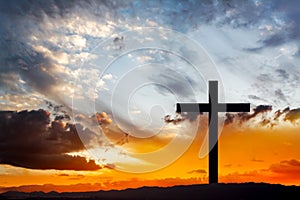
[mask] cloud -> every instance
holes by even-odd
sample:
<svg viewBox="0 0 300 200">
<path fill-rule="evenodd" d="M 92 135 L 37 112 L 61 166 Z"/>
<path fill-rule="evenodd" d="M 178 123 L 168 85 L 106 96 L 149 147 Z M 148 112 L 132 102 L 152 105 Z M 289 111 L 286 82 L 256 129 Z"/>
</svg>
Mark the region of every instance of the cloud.
<svg viewBox="0 0 300 200">
<path fill-rule="evenodd" d="M 270 105 L 260 105 L 253 109 L 254 113 L 253 112 L 254 118 L 257 114 L 267 112 L 272 110 L 272 106 Z"/>
<path fill-rule="evenodd" d="M 278 110 L 272 113 L 272 105 L 259 105 L 254 108 L 252 113 L 241 112 L 236 114 L 230 113 L 225 113 L 224 125 L 228 125 L 236 123 L 236 124 L 241 125 L 249 121 L 262 127 L 268 127 L 272 128 L 286 121 L 290 122 L 293 124 L 299 120 L 300 120 L 300 108 L 292 109 L 288 107 L 282 110 Z M 181 113 L 174 116 L 170 115 L 166 115 L 164 118 L 165 123 L 170 123 L 177 124 L 182 122 L 186 120 L 193 122 L 198 116 L 204 113 Z M 264 113 L 269 113 L 268 115 L 264 115 Z M 250 121 L 253 119 L 255 121 Z"/>
<path fill-rule="evenodd" d="M 47 107 L 51 113 L 51 114 L 54 118 L 54 121 L 59 121 L 70 122 L 71 118 L 67 111 L 65 109 L 67 108 L 62 105 L 56 105 L 50 101 L 46 100 L 45 99 L 45 103 Z"/>
<path fill-rule="evenodd" d="M 287 107 L 286 108 L 281 111 L 282 110 L 277 110 L 275 113 L 274 120 L 276 120 L 281 116 L 284 114 L 285 114 L 291 110 L 289 109 L 291 108 Z"/>
<path fill-rule="evenodd" d="M 253 15 L 253 18 L 256 18 L 256 21 L 259 26 L 259 29 L 262 37 L 257 42 L 260 46 L 252 49 L 262 50 L 264 48 L 275 47 L 287 43 L 299 40 L 300 36 L 299 31 L 299 10 L 295 8 L 299 8 L 298 2 L 291 2 L 285 3 L 282 1 L 269 1 L 261 3 L 254 3 L 258 6 L 253 10 L 258 10 L 257 15 Z"/>
<path fill-rule="evenodd" d="M 248 95 L 249 100 L 250 99 L 257 100 L 263 100 L 263 99 L 255 95 Z"/>
<path fill-rule="evenodd" d="M 208 172 L 206 170 L 202 169 L 197 169 L 187 172 L 189 174 L 197 173 L 198 174 L 205 174 Z"/>
<path fill-rule="evenodd" d="M 177 115 L 173 118 L 171 118 L 171 115 L 167 115 L 164 117 L 164 121 L 167 123 L 172 123 L 176 125 L 178 123 L 186 119 L 180 115 Z"/>
<path fill-rule="evenodd" d="M 224 166 L 225 168 L 229 168 L 233 166 L 233 164 L 225 164 Z"/>
<path fill-rule="evenodd" d="M 241 124 L 254 118 L 261 114 L 272 111 L 272 106 L 270 105 L 259 105 L 255 108 L 254 108 L 252 113 L 249 113 L 243 112 L 235 114 L 227 113 L 225 115 L 225 122 L 224 120 L 225 125 L 228 125 L 234 122 L 239 122 L 237 123 Z M 164 119 L 166 123 L 171 123 L 176 124 L 181 122 L 187 119 L 192 122 L 193 121 L 198 118 L 196 117 L 203 114 L 204 113 L 181 113 L 183 114 L 178 114 L 173 117 L 170 115 L 166 115 Z M 265 125 L 270 123 L 271 122 L 267 120 L 269 119 L 262 119 L 260 122 L 260 124 L 264 126 Z"/>
<path fill-rule="evenodd" d="M 60 155 L 53 155 L 31 154 L 31 155 L 20 153 L 21 154 L 11 153 L 4 153 L 6 154 L 1 156 L 1 163 L 21 167 L 33 169 L 45 169 L 68 170 L 97 170 L 102 168 L 100 166 L 96 164 L 94 160 L 91 160 L 87 161 L 86 158 L 78 156 Z"/>
<path fill-rule="evenodd" d="M 285 71 L 287 70 L 281 69 L 277 69 L 276 71 L 278 74 L 278 76 L 284 79 L 288 79 L 289 78 L 289 74 Z"/>
<path fill-rule="evenodd" d="M 109 23 L 106 19 L 108 16 L 113 17 L 112 11 L 123 3 L 114 4 L 109 2 L 99 2 L 95 1 L 71 3 L 67 1 L 48 1 L 44 3 L 27 1 L 24 1 L 0 2 L 0 48 L 2 52 L 0 56 L 0 86 L 1 90 L 0 95 L 3 93 L 17 94 L 40 94 L 40 96 L 67 106 L 67 100 L 72 92 L 72 86 L 71 81 L 74 81 L 74 75 L 72 69 L 81 64 L 86 59 L 90 46 L 90 42 L 94 40 L 91 36 L 96 35 L 99 43 L 101 32 L 108 28 L 102 23 Z M 106 36 L 110 36 L 110 30 L 108 30 Z M 13 102 L 11 106 L 18 102 Z M 14 23 L 14 27 L 10 26 Z M 114 9 L 109 11 L 109 8 Z"/>
<path fill-rule="evenodd" d="M 47 96 L 47 97 L 60 103 L 64 103 L 63 99 L 58 95 L 60 90 L 68 85 L 68 82 L 63 77 L 68 76 L 68 73 L 63 66 L 59 66 L 55 64 L 41 53 L 35 51 L 33 48 L 17 39 L 12 39 L 4 43 L 6 44 L 0 43 L 0 49 L 5 49 L 5 53 L 1 54 L 0 59 L 0 68 L 1 66 L 0 75 L 0 86 L 1 90 L 7 93 L 15 94 L 38 93 L 34 95 L 36 96 L 38 95 L 42 97 Z M 15 81 L 11 81 L 12 76 Z"/>
<path fill-rule="evenodd" d="M 265 113 L 267 112 L 271 114 L 268 116 L 262 116 L 262 117 L 258 119 L 258 123 L 262 126 L 268 126 L 272 128 L 273 127 L 283 122 L 281 120 L 290 122 L 294 124 L 296 121 L 300 119 L 300 108 L 291 109 L 287 107 L 282 110 L 278 110 L 274 112 L 270 112 L 272 111 L 272 106 L 266 105 L 261 105 L 252 110 L 255 112 L 251 114 L 245 113 L 239 113 L 235 114 L 227 113 L 226 114 L 225 124 L 227 125 L 236 122 L 240 124 L 241 124 L 248 121 L 249 120 L 254 118 L 260 114 Z"/>
<path fill-rule="evenodd" d="M 113 75 L 109 73 L 110 74 L 106 74 L 101 78 L 108 80 L 112 79 L 113 77 Z"/>
<path fill-rule="evenodd" d="M 272 106 L 270 105 L 258 105 L 257 107 L 253 109 L 253 113 L 247 113 L 243 112 L 243 113 L 232 114 L 230 113 L 226 113 L 225 117 L 226 117 L 225 121 L 225 125 L 227 125 L 234 122 L 235 121 L 239 122 L 240 124 L 245 122 L 256 117 L 258 115 L 263 113 L 272 111 Z"/>
<path fill-rule="evenodd" d="M 39 95 L 25 94 L 7 94 L 0 96 L 0 101 L 1 109 L 4 110 L 17 110 L 32 109 L 39 108 L 44 102 L 44 101 Z M 29 103 L 30 101 L 30 105 Z"/>
<path fill-rule="evenodd" d="M 201 113 L 193 112 L 182 112 L 181 114 L 177 113 L 174 117 L 170 115 L 166 115 L 164 118 L 165 123 L 172 123 L 176 125 L 176 124 L 184 121 L 187 120 L 191 122 L 194 122 L 197 118 L 198 116 L 204 114 L 200 112 Z"/>
<path fill-rule="evenodd" d="M 224 122 L 226 126 L 227 125 L 233 123 L 233 122 L 235 118 L 235 114 L 227 113 L 225 115 L 226 118 Z"/>
<path fill-rule="evenodd" d="M 281 89 L 277 89 L 276 91 L 275 89 L 275 96 L 283 101 L 287 101 L 287 100 L 284 94 Z"/>
<path fill-rule="evenodd" d="M 238 183 L 243 182 L 264 182 L 276 184 L 280 183 L 281 184 L 285 184 L 289 185 L 294 184 L 299 184 L 300 172 L 300 161 L 296 159 L 292 159 L 288 160 L 284 160 L 277 163 L 272 164 L 268 167 L 263 169 L 244 172 L 240 173 L 241 172 L 235 172 L 224 175 L 221 175 L 219 178 L 220 182 L 234 182 Z"/>
<path fill-rule="evenodd" d="M 298 120 L 300 119 L 300 108 L 296 108 L 298 109 L 287 110 L 286 113 L 284 120 L 287 120 L 293 123 Z"/>
<path fill-rule="evenodd" d="M 69 176 L 69 174 L 63 173 L 62 174 L 58 174 L 58 176 L 67 176 L 65 177 Z"/>
<path fill-rule="evenodd" d="M 281 174 L 289 174 L 293 176 L 293 175 L 300 174 L 300 161 L 295 159 L 290 159 L 292 160 L 287 160 L 281 161 L 281 162 L 276 164 L 272 164 L 269 169 L 270 171 Z"/>
<path fill-rule="evenodd" d="M 90 116 L 86 116 L 82 114 L 76 114 L 75 116 L 75 120 L 78 122 L 82 123 L 86 123 L 91 126 L 100 126 L 105 127 L 112 123 L 111 114 L 107 114 L 106 112 L 98 112 Z"/>
<path fill-rule="evenodd" d="M 164 68 L 159 71 L 159 73 L 153 72 L 153 76 L 149 78 L 149 79 L 157 84 L 155 88 L 156 89 L 158 93 L 165 95 L 170 93 L 171 92 L 177 95 L 177 98 L 187 101 L 193 101 L 195 98 L 195 94 L 193 88 L 193 86 L 195 86 L 197 82 L 190 77 L 187 76 L 182 74 L 178 73 L 178 71 L 172 70 L 168 68 Z"/>
<path fill-rule="evenodd" d="M 89 118 L 92 120 L 93 120 L 94 125 L 96 123 L 99 125 L 109 125 L 112 121 L 111 117 L 110 119 L 106 112 L 100 112 L 102 113 L 97 113 Z M 98 121 L 95 121 L 96 120 Z"/>
<path fill-rule="evenodd" d="M 254 158 L 250 161 L 257 162 L 264 162 L 264 160 Z"/>
<path fill-rule="evenodd" d="M 15 92 L 22 88 L 28 92 L 37 91 L 51 99 L 63 104 L 64 93 L 58 89 L 68 85 L 73 74 L 68 70 L 76 68 L 87 56 L 94 45 L 119 31 L 129 30 L 133 27 L 143 26 L 152 24 L 185 32 L 191 31 L 204 24 L 220 27 L 241 28 L 259 29 L 262 33 L 263 37 L 258 40 L 258 45 L 262 45 L 275 34 L 285 32 L 297 33 L 297 12 L 295 12 L 294 3 L 288 3 L 282 6 L 282 2 L 257 2 L 219 1 L 197 2 L 191 1 L 184 4 L 180 1 L 150 3 L 145 2 L 136 4 L 131 1 L 127 2 L 91 1 L 82 2 L 50 1 L 46 3 L 26 1 L 1 2 L 0 6 L 1 16 L 1 38 L 0 47 L 4 50 L 1 59 L 1 67 L 5 68 L 0 78 L 7 91 Z M 178 89 L 186 99 L 192 93 L 188 93 L 186 89 L 182 91 L 182 81 L 176 80 L 165 84 Z M 159 7 L 164 11 L 153 15 L 153 10 Z M 16 83 L 18 79 L 24 80 L 26 84 Z M 265 26 L 273 28 L 273 32 L 269 29 L 260 30 Z M 287 34 L 283 37 L 288 39 L 294 34 Z M 8 76 L 14 76 L 14 81 L 9 81 Z M 158 90 L 164 92 L 161 86 Z M 281 92 L 287 95 L 283 88 Z M 288 19 L 292 19 L 289 26 Z M 16 24 L 12 28 L 11 24 Z"/>
<path fill-rule="evenodd" d="M 58 80 L 56 80 L 50 72 L 54 65 L 52 65 L 50 61 L 41 54 L 35 51 L 29 46 L 16 41 L 10 41 L 12 42 L 7 42 L 6 46 L 9 46 L 4 54 L 1 54 L 1 75 L 6 74 L 13 74 L 18 75 L 27 83 L 31 86 L 42 92 L 43 91 L 49 91 L 50 87 L 57 84 Z M 1 50 L 5 48 L 4 46 L 1 46 Z M 2 79 L 3 83 L 6 79 Z"/>
<path fill-rule="evenodd" d="M 0 163 L 33 169 L 47 169 L 70 170 L 96 170 L 101 168 L 92 160 L 87 161 L 85 157 L 67 155 L 67 153 L 81 151 L 85 149 L 77 133 L 76 129 L 80 129 L 87 136 L 92 135 L 92 133 L 78 124 L 74 125 L 74 124 L 65 123 L 60 120 L 52 121 L 50 124 L 50 113 L 42 109 L 29 111 L 25 110 L 20 112 L 6 111 L 0 111 Z"/>
</svg>

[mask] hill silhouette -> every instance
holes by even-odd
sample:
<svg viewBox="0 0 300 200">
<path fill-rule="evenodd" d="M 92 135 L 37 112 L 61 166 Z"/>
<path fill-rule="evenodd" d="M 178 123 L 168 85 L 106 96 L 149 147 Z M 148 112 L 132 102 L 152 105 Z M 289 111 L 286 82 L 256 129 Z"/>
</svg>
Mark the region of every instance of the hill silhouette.
<svg viewBox="0 0 300 200">
<path fill-rule="evenodd" d="M 155 187 L 145 187 L 134 189 L 104 191 L 90 192 L 65 192 L 61 193 L 53 192 L 46 193 L 42 192 L 34 192 L 28 193 L 11 191 L 0 194 L 0 199 L 102 199 L 106 200 L 111 199 L 132 199 L 130 200 L 139 199 L 285 199 L 291 197 L 300 197 L 300 186 L 288 186 L 259 183 L 244 183 L 242 184 L 212 184 L 184 186 L 177 186 L 165 188 Z"/>
</svg>

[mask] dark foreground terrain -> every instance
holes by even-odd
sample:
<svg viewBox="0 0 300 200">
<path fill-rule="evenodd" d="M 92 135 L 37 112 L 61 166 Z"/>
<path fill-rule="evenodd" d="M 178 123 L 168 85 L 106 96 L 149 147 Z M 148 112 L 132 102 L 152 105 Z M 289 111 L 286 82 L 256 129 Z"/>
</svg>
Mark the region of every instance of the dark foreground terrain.
<svg viewBox="0 0 300 200">
<path fill-rule="evenodd" d="M 258 199 L 299 199 L 300 195 L 300 187 L 296 186 L 289 186 L 275 185 L 260 183 L 247 183 L 243 184 L 222 184 L 202 185 L 182 186 L 178 186 L 166 188 L 152 187 L 145 187 L 137 189 L 128 189 L 120 191 L 113 190 L 111 191 L 85 192 L 66 192 L 62 193 L 52 192 L 47 193 L 41 192 L 34 192 L 30 193 L 16 192 L 13 191 L 0 194 L 0 199 L 105 199 L 131 199 L 129 200 L 138 199 L 207 199 Z"/>
</svg>

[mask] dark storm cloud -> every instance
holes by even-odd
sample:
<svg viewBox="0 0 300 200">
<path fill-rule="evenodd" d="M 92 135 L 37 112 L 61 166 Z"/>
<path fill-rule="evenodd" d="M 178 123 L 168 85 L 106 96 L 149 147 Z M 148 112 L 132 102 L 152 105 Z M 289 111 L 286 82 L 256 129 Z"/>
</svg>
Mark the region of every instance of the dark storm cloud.
<svg viewBox="0 0 300 200">
<path fill-rule="evenodd" d="M 96 165 L 94 161 L 86 161 L 84 157 L 66 155 L 69 153 L 84 150 L 84 146 L 79 137 L 76 130 L 79 129 L 86 135 L 90 135 L 93 133 L 79 125 L 70 124 L 66 124 L 61 121 L 52 121 L 50 124 L 49 112 L 40 109 L 38 110 L 29 111 L 25 110 L 20 112 L 6 111 L 0 111 L 0 163 L 34 169 L 48 169 L 71 170 L 96 170 L 101 168 L 100 166 Z"/>
<path fill-rule="evenodd" d="M 6 153 L 3 155 L 1 155 L 1 163 L 3 164 L 7 164 L 19 167 L 34 169 L 45 169 L 68 170 L 97 170 L 102 168 L 96 164 L 94 160 L 91 160 L 87 161 L 86 158 L 78 156 L 62 155 L 55 155 L 57 154 L 51 155 L 44 155 L 38 154 L 34 155 L 10 153 Z"/>
</svg>

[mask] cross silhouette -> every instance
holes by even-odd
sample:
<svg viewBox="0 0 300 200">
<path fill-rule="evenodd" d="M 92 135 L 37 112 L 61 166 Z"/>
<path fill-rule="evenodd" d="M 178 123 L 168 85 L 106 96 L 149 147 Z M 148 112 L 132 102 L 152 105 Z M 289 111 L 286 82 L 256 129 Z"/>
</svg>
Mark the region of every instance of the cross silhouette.
<svg viewBox="0 0 300 200">
<path fill-rule="evenodd" d="M 218 81 L 209 81 L 209 103 L 177 103 L 176 108 L 176 113 L 187 112 L 209 112 L 209 150 L 210 148 L 209 157 L 209 183 L 218 183 L 218 112 L 250 112 L 250 103 L 218 103 Z"/>
</svg>

